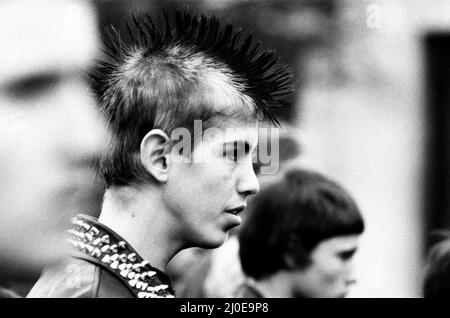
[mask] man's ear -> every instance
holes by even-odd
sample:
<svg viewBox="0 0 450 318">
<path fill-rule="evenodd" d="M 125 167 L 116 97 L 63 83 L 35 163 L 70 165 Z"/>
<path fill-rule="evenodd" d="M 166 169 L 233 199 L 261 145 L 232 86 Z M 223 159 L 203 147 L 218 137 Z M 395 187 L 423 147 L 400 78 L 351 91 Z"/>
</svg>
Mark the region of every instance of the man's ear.
<svg viewBox="0 0 450 318">
<path fill-rule="evenodd" d="M 146 170 L 157 180 L 160 182 L 166 182 L 168 178 L 168 172 L 171 164 L 169 146 L 170 140 L 166 133 L 159 129 L 153 129 L 143 137 L 140 147 L 140 153 L 141 161 Z"/>
</svg>

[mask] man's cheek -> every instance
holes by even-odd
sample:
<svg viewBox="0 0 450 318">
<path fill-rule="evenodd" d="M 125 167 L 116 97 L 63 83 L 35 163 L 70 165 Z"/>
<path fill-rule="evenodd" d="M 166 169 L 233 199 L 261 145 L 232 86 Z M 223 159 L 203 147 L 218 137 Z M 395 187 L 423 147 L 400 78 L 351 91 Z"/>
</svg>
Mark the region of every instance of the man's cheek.
<svg viewBox="0 0 450 318">
<path fill-rule="evenodd" d="M 203 184 L 203 189 L 205 193 L 209 193 L 212 195 L 218 195 L 228 188 L 230 183 L 231 183 L 233 172 L 232 168 L 227 165 L 208 165 L 208 168 L 204 170 L 200 176 L 198 176 Z"/>
</svg>

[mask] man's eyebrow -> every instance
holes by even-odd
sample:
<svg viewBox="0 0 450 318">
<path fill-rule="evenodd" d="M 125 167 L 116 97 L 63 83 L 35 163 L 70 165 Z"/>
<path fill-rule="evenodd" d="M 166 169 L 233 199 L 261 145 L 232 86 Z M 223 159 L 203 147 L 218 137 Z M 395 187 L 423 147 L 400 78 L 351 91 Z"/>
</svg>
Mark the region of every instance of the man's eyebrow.
<svg viewBox="0 0 450 318">
<path fill-rule="evenodd" d="M 243 139 L 237 139 L 235 140 L 228 140 L 223 143 L 227 144 L 248 144 L 247 140 Z"/>
</svg>

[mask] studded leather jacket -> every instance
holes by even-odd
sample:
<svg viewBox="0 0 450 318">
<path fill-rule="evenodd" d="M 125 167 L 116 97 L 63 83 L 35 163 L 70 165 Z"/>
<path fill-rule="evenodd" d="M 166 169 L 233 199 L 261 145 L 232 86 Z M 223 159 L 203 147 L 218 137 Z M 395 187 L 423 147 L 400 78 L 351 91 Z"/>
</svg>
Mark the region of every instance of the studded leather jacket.
<svg viewBox="0 0 450 318">
<path fill-rule="evenodd" d="M 71 221 L 74 226 L 69 232 L 71 237 L 69 241 L 75 247 L 70 257 L 59 264 L 46 269 L 27 297 L 34 298 L 112 298 L 173 298 L 174 294 L 170 280 L 163 272 L 151 266 L 149 262 L 142 259 L 134 249 L 120 236 L 104 225 L 98 222 L 95 218 L 83 215 L 79 215 Z"/>
</svg>

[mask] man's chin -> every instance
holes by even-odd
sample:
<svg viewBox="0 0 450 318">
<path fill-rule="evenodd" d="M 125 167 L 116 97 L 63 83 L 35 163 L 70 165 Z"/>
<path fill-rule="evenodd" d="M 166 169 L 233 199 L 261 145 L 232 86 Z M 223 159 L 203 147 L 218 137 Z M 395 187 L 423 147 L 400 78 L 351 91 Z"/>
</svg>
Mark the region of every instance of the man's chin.
<svg viewBox="0 0 450 318">
<path fill-rule="evenodd" d="M 198 247 L 208 249 L 214 249 L 219 247 L 223 245 L 223 244 L 227 238 L 227 232 L 222 232 L 222 234 L 221 235 L 217 234 L 213 236 L 208 237 L 208 238 L 201 241 L 196 244 L 195 247 Z"/>
</svg>

